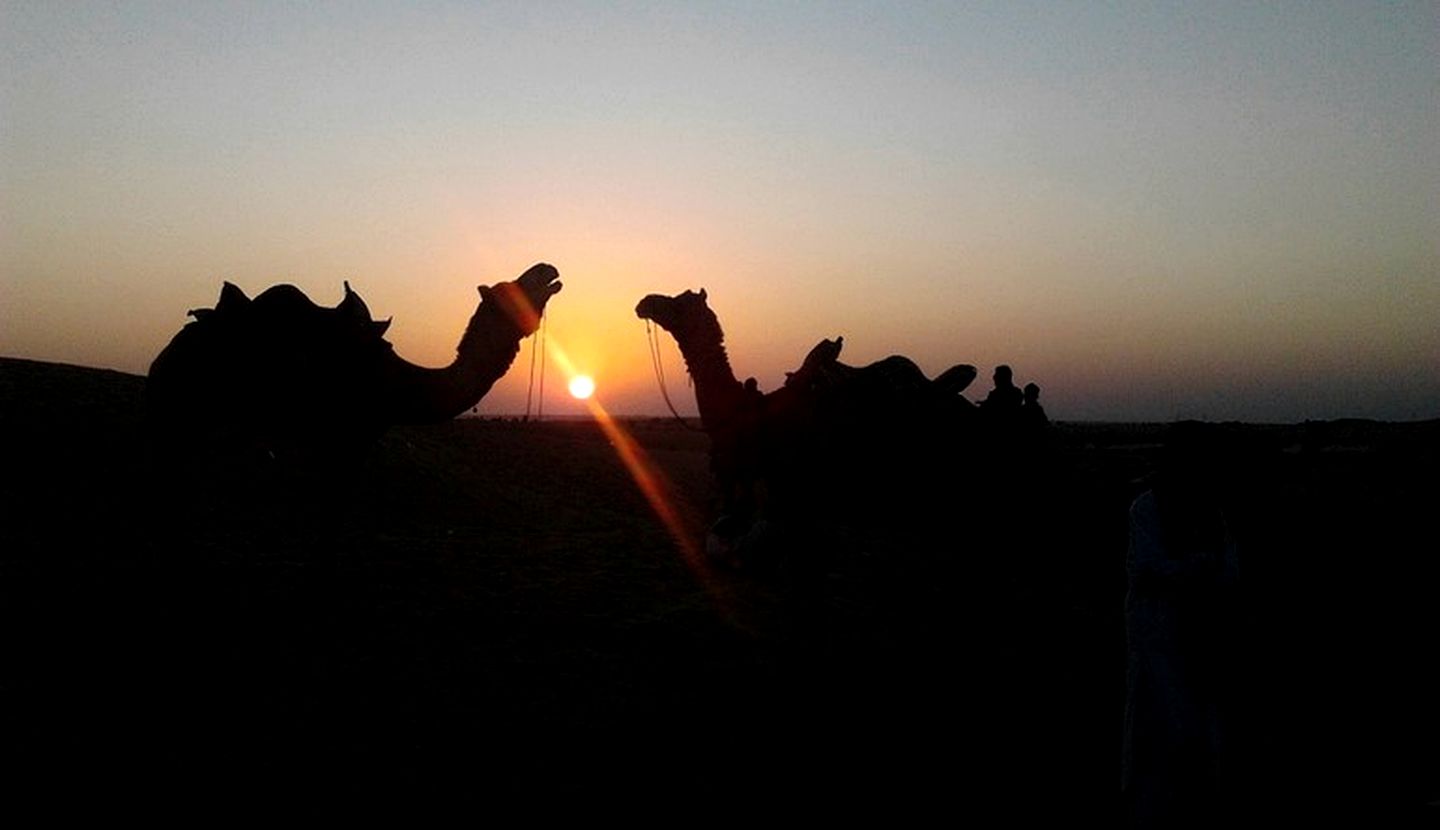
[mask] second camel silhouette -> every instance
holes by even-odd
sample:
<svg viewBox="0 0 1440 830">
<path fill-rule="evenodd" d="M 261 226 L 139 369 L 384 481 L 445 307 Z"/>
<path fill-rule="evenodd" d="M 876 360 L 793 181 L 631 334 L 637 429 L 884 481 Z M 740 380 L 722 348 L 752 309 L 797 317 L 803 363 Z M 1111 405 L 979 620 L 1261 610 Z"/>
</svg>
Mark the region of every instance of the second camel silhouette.
<svg viewBox="0 0 1440 830">
<path fill-rule="evenodd" d="M 782 388 L 763 395 L 752 381 L 737 380 L 725 349 L 723 331 L 703 289 L 670 296 L 651 294 L 636 306 L 637 316 L 653 322 L 675 338 L 692 378 L 703 427 L 711 439 L 711 467 L 721 491 L 721 513 L 743 528 L 758 519 L 810 517 L 819 509 L 856 518 L 855 506 L 879 506 L 885 499 L 898 499 L 927 485 L 911 474 L 924 459 L 949 457 L 948 449 L 959 444 L 975 408 L 960 394 L 976 376 L 975 367 L 960 363 L 930 381 L 912 360 L 896 355 L 866 366 L 849 366 L 838 361 L 844 338 L 820 341 Z"/>
</svg>

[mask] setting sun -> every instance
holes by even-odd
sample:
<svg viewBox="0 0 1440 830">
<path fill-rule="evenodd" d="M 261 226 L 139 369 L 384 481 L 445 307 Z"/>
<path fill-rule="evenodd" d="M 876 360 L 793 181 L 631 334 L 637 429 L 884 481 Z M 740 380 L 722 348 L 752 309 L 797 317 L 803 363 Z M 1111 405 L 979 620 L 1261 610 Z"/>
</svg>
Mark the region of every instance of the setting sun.
<svg viewBox="0 0 1440 830">
<path fill-rule="evenodd" d="M 586 399 L 590 397 L 595 390 L 595 383 L 591 377 L 583 375 L 576 375 L 569 383 L 568 388 L 572 396 L 577 399 Z"/>
</svg>

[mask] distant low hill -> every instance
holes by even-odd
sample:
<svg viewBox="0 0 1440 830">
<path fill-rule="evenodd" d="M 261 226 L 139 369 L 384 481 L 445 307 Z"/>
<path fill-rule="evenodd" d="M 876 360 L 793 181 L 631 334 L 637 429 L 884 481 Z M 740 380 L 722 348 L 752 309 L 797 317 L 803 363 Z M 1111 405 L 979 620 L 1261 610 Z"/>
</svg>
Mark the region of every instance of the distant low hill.
<svg viewBox="0 0 1440 830">
<path fill-rule="evenodd" d="M 117 371 L 16 358 L 0 357 L 0 418 L 8 420 L 14 418 L 39 419 L 81 409 L 92 416 L 126 421 L 139 418 L 143 407 L 145 377 Z"/>
</svg>

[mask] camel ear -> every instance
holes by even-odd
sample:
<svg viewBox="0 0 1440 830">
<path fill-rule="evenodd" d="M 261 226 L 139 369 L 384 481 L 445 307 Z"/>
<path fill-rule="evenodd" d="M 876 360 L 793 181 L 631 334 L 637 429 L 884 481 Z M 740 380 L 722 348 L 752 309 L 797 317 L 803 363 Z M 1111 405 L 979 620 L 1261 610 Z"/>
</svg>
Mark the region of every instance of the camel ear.
<svg viewBox="0 0 1440 830">
<path fill-rule="evenodd" d="M 493 289 L 489 286 L 481 285 L 476 287 L 482 301 L 489 301 L 493 296 Z"/>
<path fill-rule="evenodd" d="M 382 338 L 392 323 L 393 317 L 385 320 L 371 323 L 373 332 L 377 338 Z"/>
<path fill-rule="evenodd" d="M 706 290 L 702 287 L 699 292 L 699 296 L 702 301 L 707 300 L 708 296 Z"/>
</svg>

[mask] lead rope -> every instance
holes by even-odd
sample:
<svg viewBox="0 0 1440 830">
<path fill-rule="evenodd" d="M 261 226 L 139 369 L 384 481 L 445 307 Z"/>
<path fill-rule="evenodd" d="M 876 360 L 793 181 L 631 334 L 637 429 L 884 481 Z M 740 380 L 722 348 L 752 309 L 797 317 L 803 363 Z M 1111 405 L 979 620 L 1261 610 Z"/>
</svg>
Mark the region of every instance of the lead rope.
<svg viewBox="0 0 1440 830">
<path fill-rule="evenodd" d="M 542 308 L 538 335 L 539 339 L 536 345 L 540 352 L 540 367 L 537 400 L 537 421 L 543 420 L 543 412 L 547 351 L 545 347 L 545 342 L 547 335 L 547 319 L 546 310 Z"/>
<path fill-rule="evenodd" d="M 678 412 L 669 395 L 665 381 L 658 336 L 655 333 L 650 320 L 645 320 L 647 339 L 655 375 L 664 401 L 672 414 L 681 425 L 693 431 L 701 431 L 687 422 Z"/>
<path fill-rule="evenodd" d="M 546 319 L 545 308 L 541 312 L 539 329 L 532 343 L 532 351 L 529 372 L 529 380 L 527 388 L 527 402 L 523 421 L 528 422 L 530 417 L 532 402 L 536 384 L 536 373 L 537 351 L 539 354 L 540 372 L 539 395 L 539 408 L 536 415 L 536 421 L 541 419 L 543 412 L 544 374 L 544 357 L 543 342 L 545 335 L 545 323 Z"/>
</svg>

